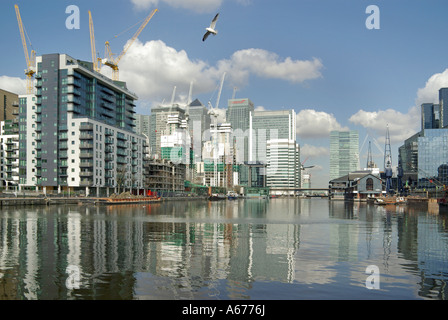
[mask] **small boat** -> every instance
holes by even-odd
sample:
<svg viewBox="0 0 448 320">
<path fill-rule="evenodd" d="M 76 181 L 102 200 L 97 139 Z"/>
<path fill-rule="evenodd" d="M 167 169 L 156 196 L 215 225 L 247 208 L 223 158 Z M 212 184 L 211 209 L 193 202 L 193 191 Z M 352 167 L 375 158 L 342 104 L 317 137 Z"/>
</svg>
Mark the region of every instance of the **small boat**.
<svg viewBox="0 0 448 320">
<path fill-rule="evenodd" d="M 95 201 L 94 204 L 99 205 L 108 205 L 129 204 L 141 204 L 157 202 L 161 202 L 161 198 L 159 197 L 151 197 L 131 198 L 112 198 L 108 197 L 110 198 L 101 198 Z"/>
<path fill-rule="evenodd" d="M 209 196 L 209 200 L 212 201 L 225 200 L 227 197 L 223 194 L 214 193 Z"/>
<path fill-rule="evenodd" d="M 407 199 L 404 197 L 383 197 L 379 198 L 376 198 L 374 202 L 375 205 L 396 205 L 407 204 Z"/>
<path fill-rule="evenodd" d="M 238 199 L 238 194 L 232 191 L 229 191 L 227 194 L 227 199 L 230 200 L 234 200 Z"/>
<path fill-rule="evenodd" d="M 380 198 L 376 198 L 378 199 L 375 199 L 374 204 L 377 205 L 386 205 L 386 201 L 385 203 L 384 199 Z"/>
</svg>

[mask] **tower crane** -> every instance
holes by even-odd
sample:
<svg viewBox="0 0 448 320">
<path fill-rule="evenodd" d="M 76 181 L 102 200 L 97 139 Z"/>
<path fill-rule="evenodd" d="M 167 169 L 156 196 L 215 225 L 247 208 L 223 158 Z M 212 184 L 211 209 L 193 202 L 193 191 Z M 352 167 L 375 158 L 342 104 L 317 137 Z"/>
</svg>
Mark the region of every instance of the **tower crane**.
<svg viewBox="0 0 448 320">
<path fill-rule="evenodd" d="M 218 109 L 221 95 L 223 87 L 223 84 L 226 76 L 226 72 L 224 72 L 221 79 L 220 87 L 219 89 L 217 98 L 216 103 L 214 107 L 216 109 Z M 210 109 L 213 109 L 213 106 L 209 100 L 208 104 L 210 107 Z M 210 114 L 210 111 L 209 112 Z"/>
<path fill-rule="evenodd" d="M 90 37 L 91 47 L 92 59 L 93 67 L 96 72 L 100 72 L 101 66 L 101 59 L 97 57 L 97 54 L 95 42 L 94 29 L 93 21 L 91 11 L 88 11 L 89 15 L 89 23 Z"/>
<path fill-rule="evenodd" d="M 314 165 L 305 167 L 305 165 L 304 167 L 306 161 L 308 160 L 309 156 L 301 163 L 300 162 L 301 168 L 301 170 L 305 170 L 307 169 L 314 168 Z"/>
<path fill-rule="evenodd" d="M 109 40 L 105 44 L 106 58 L 101 62 L 112 69 L 112 80 L 119 80 L 119 71 L 118 64 L 122 58 L 131 46 L 135 40 L 140 34 L 149 22 L 153 16 L 159 9 L 154 9 L 147 17 L 132 38 L 128 41 L 120 55 L 116 58 L 114 58 L 114 55 L 111 50 Z"/>
<path fill-rule="evenodd" d="M 25 35 L 26 31 L 23 25 L 18 5 L 15 5 L 15 10 L 16 14 L 22 42 L 23 47 L 26 61 L 27 69 L 25 69 L 25 73 L 27 78 L 26 90 L 27 94 L 32 94 L 34 90 L 34 75 L 36 72 L 36 66 L 35 68 L 36 60 L 36 53 L 33 49 L 29 54 L 28 50 L 27 43 Z"/>
</svg>

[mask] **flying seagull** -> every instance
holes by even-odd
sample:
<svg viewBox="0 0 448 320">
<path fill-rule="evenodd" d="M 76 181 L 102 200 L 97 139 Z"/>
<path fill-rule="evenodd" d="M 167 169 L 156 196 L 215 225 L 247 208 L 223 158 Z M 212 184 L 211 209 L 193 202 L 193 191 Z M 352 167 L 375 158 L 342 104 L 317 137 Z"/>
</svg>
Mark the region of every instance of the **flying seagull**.
<svg viewBox="0 0 448 320">
<path fill-rule="evenodd" d="M 210 34 L 216 35 L 218 33 L 217 30 L 215 30 L 216 23 L 218 19 L 219 13 L 217 13 L 213 20 L 208 28 L 206 28 L 207 32 L 204 35 L 202 41 L 205 41 Z"/>
</svg>

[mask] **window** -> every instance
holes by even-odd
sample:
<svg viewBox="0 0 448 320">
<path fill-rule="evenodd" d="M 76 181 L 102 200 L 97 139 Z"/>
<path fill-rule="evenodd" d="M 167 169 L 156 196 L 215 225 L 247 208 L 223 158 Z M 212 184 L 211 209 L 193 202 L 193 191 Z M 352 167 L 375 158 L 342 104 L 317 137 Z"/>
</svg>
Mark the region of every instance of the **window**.
<svg viewBox="0 0 448 320">
<path fill-rule="evenodd" d="M 369 191 L 373 191 L 373 189 L 374 185 L 373 180 L 372 178 L 368 178 L 366 181 L 366 190 Z"/>
</svg>

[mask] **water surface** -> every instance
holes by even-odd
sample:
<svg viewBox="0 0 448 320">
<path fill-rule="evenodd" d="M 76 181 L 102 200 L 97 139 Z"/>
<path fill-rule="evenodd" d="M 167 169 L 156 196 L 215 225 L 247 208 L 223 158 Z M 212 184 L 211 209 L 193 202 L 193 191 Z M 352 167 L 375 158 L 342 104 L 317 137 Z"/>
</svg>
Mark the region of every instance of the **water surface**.
<svg viewBox="0 0 448 320">
<path fill-rule="evenodd" d="M 324 199 L 270 199 L 209 202 L 203 201 L 176 201 L 147 205 L 95 206 L 91 205 L 6 208 L 0 209 L 0 299 L 204 299 L 270 299 L 274 300 L 311 299 L 447 299 L 448 259 L 448 234 L 447 215 L 427 213 L 426 208 L 410 207 L 379 207 L 366 204 L 331 201 Z M 368 289 L 366 268 L 371 265 L 378 266 L 379 289 Z"/>
</svg>

